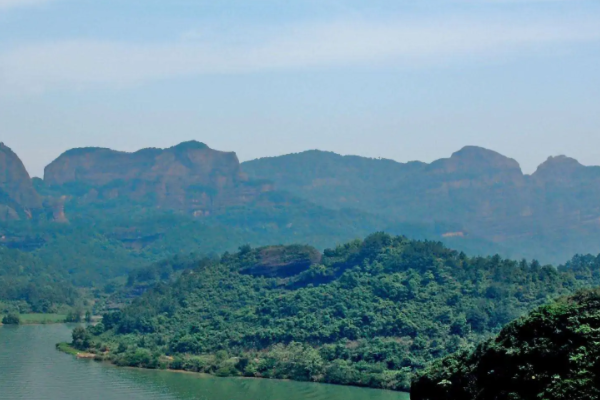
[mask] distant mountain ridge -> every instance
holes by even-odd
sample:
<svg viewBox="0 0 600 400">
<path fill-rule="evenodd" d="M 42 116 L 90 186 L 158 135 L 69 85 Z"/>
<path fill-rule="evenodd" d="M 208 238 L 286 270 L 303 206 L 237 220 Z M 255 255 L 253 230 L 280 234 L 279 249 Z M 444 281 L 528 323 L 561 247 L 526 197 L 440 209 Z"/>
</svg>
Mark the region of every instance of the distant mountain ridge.
<svg viewBox="0 0 600 400">
<path fill-rule="evenodd" d="M 453 247 L 475 254 L 499 253 L 508 257 L 538 258 L 545 262 L 563 262 L 576 253 L 600 252 L 600 167 L 587 167 L 566 156 L 550 157 L 531 175 L 524 174 L 517 161 L 490 150 L 469 145 L 446 158 L 429 163 L 415 162 L 402 163 L 390 160 L 341 155 L 316 150 L 240 163 L 235 153 L 213 150 L 203 143 L 190 141 L 165 149 L 144 149 L 131 153 L 102 148 L 84 148 L 68 150 L 45 168 L 44 180 L 30 178 L 17 155 L 4 145 L 0 146 L 0 220 L 25 220 L 40 215 L 50 221 L 65 223 L 76 217 L 86 224 L 138 214 L 173 212 L 196 219 L 206 219 L 249 232 L 255 230 L 297 237 L 300 241 L 321 247 L 334 245 L 339 238 L 348 239 L 377 229 L 413 237 L 441 240 Z M 143 246 L 164 234 L 164 230 L 122 226 L 113 236 L 134 246 Z M 18 235 L 13 238 L 16 246 L 31 246 L 32 240 L 23 242 Z M 302 240 L 301 233 L 312 232 L 314 240 Z"/>
<path fill-rule="evenodd" d="M 424 223 L 444 227 L 438 233 L 440 238 L 481 238 L 505 247 L 509 256 L 540 257 L 542 247 L 552 261 L 565 260 L 569 254 L 600 250 L 597 239 L 600 235 L 600 167 L 587 167 L 566 156 L 551 157 L 531 175 L 523 174 L 517 161 L 490 150 L 469 145 L 445 159 L 441 159 L 428 164 L 419 162 L 401 163 L 390 160 L 372 159 L 353 156 L 341 156 L 334 153 L 314 151 L 243 162 L 242 167 L 251 179 L 267 179 L 273 181 L 278 190 L 285 190 L 318 204 L 332 208 L 352 208 L 385 216 L 393 220 Z"/>
</svg>

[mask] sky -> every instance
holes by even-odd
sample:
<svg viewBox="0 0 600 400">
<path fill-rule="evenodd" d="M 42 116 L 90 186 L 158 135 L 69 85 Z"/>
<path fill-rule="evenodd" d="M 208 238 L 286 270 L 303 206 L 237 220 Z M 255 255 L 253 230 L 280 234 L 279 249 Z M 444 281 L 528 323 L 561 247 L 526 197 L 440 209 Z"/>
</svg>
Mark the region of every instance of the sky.
<svg viewBox="0 0 600 400">
<path fill-rule="evenodd" d="M 169 147 L 185 140 L 199 140 L 216 149 L 236 152 L 241 161 L 314 149 L 405 161 L 442 159 L 466 145 L 484 146 L 516 159 L 528 174 L 550 155 L 566 154 L 587 165 L 600 165 L 600 0 L 165 0 L 0 0 L 0 139 L 20 156 L 32 176 L 42 176 L 44 167 L 63 152 L 74 147 L 96 146 L 128 151 L 149 147 Z"/>
</svg>

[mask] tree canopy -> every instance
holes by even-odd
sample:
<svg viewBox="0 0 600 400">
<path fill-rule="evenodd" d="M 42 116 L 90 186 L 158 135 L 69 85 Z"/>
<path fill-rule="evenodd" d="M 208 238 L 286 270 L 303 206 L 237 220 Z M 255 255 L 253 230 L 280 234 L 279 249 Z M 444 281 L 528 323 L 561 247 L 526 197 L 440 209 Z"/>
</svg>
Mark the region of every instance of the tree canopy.
<svg viewBox="0 0 600 400">
<path fill-rule="evenodd" d="M 443 400 L 458 399 L 481 400 L 532 400 L 536 399 L 559 400 L 596 399 L 600 397 L 600 289 L 578 293 L 574 297 L 565 298 L 536 310 L 526 317 L 517 320 L 505 327 L 496 338 L 482 343 L 475 350 L 461 352 L 435 363 L 416 379 L 411 390 L 411 400 Z"/>
<path fill-rule="evenodd" d="M 92 329 L 94 346 L 110 346 L 112 360 L 118 364 L 152 367 L 160 366 L 229 375 L 283 378 L 406 390 L 414 373 L 423 369 L 428 363 L 473 345 L 500 331 L 505 324 L 550 300 L 600 283 L 599 258 L 581 257 L 558 269 L 535 262 L 513 261 L 497 257 L 469 257 L 435 242 L 410 240 L 404 237 L 378 233 L 328 250 L 295 275 L 268 276 L 249 273 L 264 261 L 265 248 L 253 249 L 247 246 L 232 254 L 226 253 L 216 260 L 207 260 L 182 274 L 174 282 L 158 284 L 120 311 L 107 314 L 102 324 Z M 301 246 L 278 252 L 286 259 L 300 259 L 310 252 Z"/>
</svg>

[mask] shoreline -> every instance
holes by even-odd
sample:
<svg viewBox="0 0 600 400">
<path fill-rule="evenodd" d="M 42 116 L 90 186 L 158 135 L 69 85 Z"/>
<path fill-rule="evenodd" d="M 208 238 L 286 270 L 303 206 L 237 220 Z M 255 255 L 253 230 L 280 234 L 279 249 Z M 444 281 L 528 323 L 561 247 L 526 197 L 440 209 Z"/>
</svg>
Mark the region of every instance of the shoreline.
<svg viewBox="0 0 600 400">
<path fill-rule="evenodd" d="M 0 323 L 0 326 L 6 326 L 8 327 L 13 326 L 28 326 L 49 325 L 56 325 L 67 324 L 71 324 L 71 322 L 41 322 L 38 321 L 34 322 L 22 322 L 19 324 L 4 324 Z"/>
<path fill-rule="evenodd" d="M 97 354 L 81 352 L 73 347 L 68 343 L 56 343 L 56 349 L 61 352 L 65 353 L 80 359 L 85 359 L 107 364 L 108 366 L 121 369 L 128 369 L 137 371 L 158 372 L 166 372 L 170 373 L 192 375 L 204 378 L 222 379 L 262 380 L 271 381 L 308 383 L 320 385 L 325 385 L 349 387 L 358 388 L 368 390 L 381 391 L 409 395 L 411 394 L 406 391 L 399 391 L 387 389 L 364 386 L 352 385 L 341 385 L 323 382 L 303 381 L 291 379 L 280 379 L 260 377 L 242 376 L 221 376 L 214 374 L 184 370 L 167 368 L 149 368 L 138 366 L 120 366 L 116 364 L 109 359 Z"/>
<path fill-rule="evenodd" d="M 68 344 L 68 343 L 63 342 L 61 343 L 57 343 L 55 347 L 59 351 L 76 357 L 79 359 L 92 359 L 96 360 L 96 359 L 98 355 L 97 355 L 93 353 L 82 352 Z"/>
</svg>

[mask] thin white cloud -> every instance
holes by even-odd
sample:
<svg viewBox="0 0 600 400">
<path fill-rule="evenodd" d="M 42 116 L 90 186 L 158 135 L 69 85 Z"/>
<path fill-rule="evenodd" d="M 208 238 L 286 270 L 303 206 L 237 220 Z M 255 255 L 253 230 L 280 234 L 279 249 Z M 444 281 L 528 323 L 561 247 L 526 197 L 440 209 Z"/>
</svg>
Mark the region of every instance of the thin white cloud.
<svg viewBox="0 0 600 400">
<path fill-rule="evenodd" d="M 518 56 L 533 51 L 550 51 L 574 44 L 600 40 L 600 25 L 593 20 L 562 21 L 550 20 L 544 22 L 458 19 L 448 19 L 432 21 L 413 21 L 402 19 L 383 21 L 343 21 L 312 25 L 290 26 L 277 32 L 251 31 L 237 33 L 245 40 L 236 42 L 212 35 L 205 41 L 182 40 L 171 43 L 153 44 L 84 40 L 74 40 L 28 45 L 0 54 L 0 85 L 39 90 L 55 86 L 84 86 L 92 84 L 128 84 L 154 80 L 208 74 L 236 74 L 275 70 L 297 70 L 368 65 L 415 66 L 443 65 L 450 62 Z"/>
<path fill-rule="evenodd" d="M 50 0 L 0 0 L 0 11 L 12 8 L 25 7 L 29 6 L 33 6 L 49 2 Z"/>
</svg>

